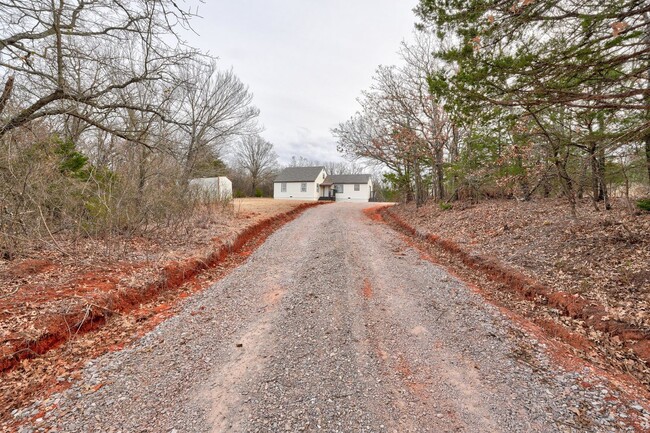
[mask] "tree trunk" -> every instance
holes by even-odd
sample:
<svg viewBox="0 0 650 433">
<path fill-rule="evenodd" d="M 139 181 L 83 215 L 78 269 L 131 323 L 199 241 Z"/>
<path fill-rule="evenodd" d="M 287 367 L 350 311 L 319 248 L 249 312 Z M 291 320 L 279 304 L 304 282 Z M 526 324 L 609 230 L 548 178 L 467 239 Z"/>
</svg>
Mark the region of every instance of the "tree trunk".
<svg viewBox="0 0 650 433">
<path fill-rule="evenodd" d="M 602 200 L 604 203 L 606 211 L 611 209 L 611 208 L 606 181 L 606 166 L 605 153 L 602 146 L 598 153 L 598 163 L 599 171 L 598 169 L 599 181 L 599 200 Z"/>
<path fill-rule="evenodd" d="M 457 163 L 459 153 L 458 148 L 459 137 L 458 128 L 454 125 L 452 128 L 453 133 L 453 137 L 452 144 L 449 157 L 449 161 L 453 164 Z M 459 184 L 457 172 L 455 169 L 453 172 L 451 190 L 454 191 L 452 197 L 450 197 L 450 200 L 458 200 L 458 190 Z"/>
<path fill-rule="evenodd" d="M 576 200 L 573 181 L 568 173 L 566 166 L 568 155 L 568 150 L 567 152 L 567 156 L 560 160 L 559 149 L 555 148 L 554 151 L 554 162 L 558 172 L 559 178 L 565 197 L 566 197 L 570 207 L 570 213 L 572 218 L 577 218 Z"/>
<path fill-rule="evenodd" d="M 11 96 L 13 90 L 14 80 L 14 75 L 10 75 L 7 80 L 2 94 L 0 97 L 0 115 L 3 112 Z"/>
<path fill-rule="evenodd" d="M 630 203 L 630 199 L 629 195 L 630 185 L 629 178 L 626 171 L 624 161 L 621 165 L 621 168 L 622 166 L 621 172 L 624 178 L 625 184 L 625 194 L 626 202 L 629 208 Z"/>
<path fill-rule="evenodd" d="M 424 188 L 423 183 L 421 169 L 418 158 L 416 158 L 413 166 L 413 170 L 415 190 L 415 195 L 416 207 L 421 207 L 425 203 L 426 199 L 426 192 Z"/>
<path fill-rule="evenodd" d="M 412 166 L 411 168 L 410 163 L 406 162 L 406 168 L 404 176 L 405 181 L 406 181 L 404 186 L 405 190 L 405 198 L 406 204 L 414 200 L 414 195 L 413 184 L 411 180 Z"/>
<path fill-rule="evenodd" d="M 606 165 L 605 150 L 602 144 L 597 151 L 596 156 L 598 172 L 598 182 L 599 186 L 598 197 L 598 201 L 603 200 L 606 210 L 610 210 L 611 206 L 609 200 L 608 191 L 606 181 Z M 605 124 L 604 120 L 601 115 L 599 118 L 599 128 L 604 137 L 605 134 Z"/>
<path fill-rule="evenodd" d="M 647 69 L 646 86 L 647 91 L 645 95 L 644 100 L 646 108 L 646 120 L 650 122 L 650 61 L 649 59 L 646 65 Z M 650 131 L 644 136 L 645 146 L 646 160 L 648 179 L 648 183 L 650 186 Z M 647 46 L 650 47 L 650 21 L 648 18 L 650 14 L 645 14 L 644 16 L 646 20 L 646 28 L 645 41 Z"/>
<path fill-rule="evenodd" d="M 552 187 L 550 183 L 549 174 L 549 170 L 551 170 L 547 167 L 546 166 L 545 171 L 542 180 L 542 194 L 543 198 L 549 198 L 551 193 Z"/>
<path fill-rule="evenodd" d="M 531 197 L 532 193 L 528 177 L 524 170 L 523 160 L 520 152 L 517 152 L 516 161 L 517 167 L 522 171 L 518 178 L 519 187 L 520 187 L 522 195 L 522 201 L 529 201 Z"/>
<path fill-rule="evenodd" d="M 144 146 L 140 146 L 140 155 L 138 169 L 138 174 L 137 195 L 136 199 L 139 209 L 143 202 L 144 194 L 144 190 L 146 185 L 147 173 L 147 150 Z"/>
<path fill-rule="evenodd" d="M 648 176 L 648 183 L 650 186 L 650 133 L 648 133 L 645 138 L 645 146 L 646 160 Z"/>
<path fill-rule="evenodd" d="M 186 155 L 185 156 L 185 161 L 184 168 L 185 174 L 188 178 L 192 177 L 194 169 L 194 165 L 196 158 L 196 146 L 194 140 L 194 138 L 190 138 Z"/>
<path fill-rule="evenodd" d="M 579 177 L 577 181 L 577 187 L 576 194 L 577 198 L 581 200 L 583 198 L 587 175 L 588 169 L 588 164 L 584 163 L 581 163 L 581 171 Z"/>
<path fill-rule="evenodd" d="M 596 157 L 596 145 L 594 142 L 588 149 L 589 156 L 592 174 L 591 177 L 592 199 L 593 206 L 595 211 L 600 211 L 597 203 L 600 199 L 600 185 L 599 164 Z"/>
<path fill-rule="evenodd" d="M 444 152 L 442 146 L 439 146 L 436 150 L 436 163 L 435 161 L 436 169 L 436 191 L 437 199 L 440 201 L 444 200 L 445 196 L 444 179 L 444 171 L 443 164 Z"/>
</svg>

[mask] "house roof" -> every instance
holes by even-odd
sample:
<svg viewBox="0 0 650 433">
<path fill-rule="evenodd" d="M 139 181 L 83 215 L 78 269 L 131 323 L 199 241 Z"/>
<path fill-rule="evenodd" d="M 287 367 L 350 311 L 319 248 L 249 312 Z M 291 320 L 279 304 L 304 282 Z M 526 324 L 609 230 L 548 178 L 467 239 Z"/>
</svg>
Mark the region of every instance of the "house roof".
<svg viewBox="0 0 650 433">
<path fill-rule="evenodd" d="M 324 168 L 323 166 L 316 166 L 312 167 L 290 167 L 286 168 L 276 176 L 274 182 L 304 182 L 315 181 L 318 176 Z"/>
<path fill-rule="evenodd" d="M 321 185 L 325 186 L 335 184 L 361 184 L 368 183 L 371 177 L 369 174 L 356 174 L 352 175 L 328 175 L 325 180 Z"/>
</svg>

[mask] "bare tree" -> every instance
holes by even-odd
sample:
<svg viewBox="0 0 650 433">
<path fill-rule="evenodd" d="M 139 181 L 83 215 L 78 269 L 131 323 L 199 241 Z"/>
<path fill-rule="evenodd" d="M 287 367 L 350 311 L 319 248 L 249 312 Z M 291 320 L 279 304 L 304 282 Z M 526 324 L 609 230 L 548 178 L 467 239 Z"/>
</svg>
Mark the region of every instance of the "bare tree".
<svg viewBox="0 0 650 433">
<path fill-rule="evenodd" d="M 315 166 L 319 165 L 319 163 L 313 160 L 311 160 L 303 156 L 294 156 L 296 155 L 292 156 L 290 161 L 288 165 L 288 167 L 300 167 Z"/>
<path fill-rule="evenodd" d="M 0 256 L 12 257 L 31 241 L 43 237 L 42 227 L 46 227 L 49 240 L 56 242 L 50 228 L 62 236 L 129 234 L 180 228 L 181 221 L 187 221 L 194 202 L 185 182 L 187 176 L 201 169 L 203 173 L 227 169 L 219 157 L 223 147 L 242 135 L 251 135 L 258 130 L 254 122 L 259 110 L 252 106 L 252 95 L 231 70 L 219 71 L 213 59 L 186 45 L 175 34 L 179 27 L 188 28 L 192 13 L 181 10 L 175 0 L 0 0 Z M 263 153 L 253 153 L 253 164 L 247 166 L 256 184 L 267 177 L 267 163 Z"/>
<path fill-rule="evenodd" d="M 277 166 L 277 155 L 273 149 L 273 145 L 258 135 L 244 136 L 238 144 L 235 154 L 236 164 L 250 176 L 251 188 L 251 192 L 253 196 L 257 187 L 264 181 L 269 179 Z"/>
<path fill-rule="evenodd" d="M 180 105 L 178 115 L 180 123 L 180 136 L 182 159 L 187 173 L 191 173 L 200 156 L 208 154 L 218 157 L 222 152 L 222 148 L 235 137 L 242 135 L 250 135 L 256 133 L 258 129 L 254 121 L 259 114 L 259 110 L 251 104 L 253 96 L 232 70 L 220 71 L 214 61 L 205 64 L 194 60 L 188 67 L 180 67 L 179 74 L 182 84 L 179 89 Z"/>
<path fill-rule="evenodd" d="M 415 44 L 402 46 L 401 56 L 404 61 L 402 66 L 380 66 L 377 70 L 370 90 L 363 92 L 359 102 L 362 108 L 358 114 L 332 131 L 338 139 L 338 149 L 348 156 L 379 161 L 394 172 L 408 197 L 414 195 L 418 204 L 422 204 L 431 192 L 438 201 L 445 198 L 444 174 L 445 148 L 448 156 L 453 154 L 456 136 L 454 127 L 443 107 L 431 94 L 428 79 L 443 66 L 432 55 L 432 40 L 430 36 L 417 35 Z M 430 176 L 433 189 L 428 185 Z"/>
<path fill-rule="evenodd" d="M 131 106 L 118 97 L 120 93 L 138 84 L 168 80 L 170 67 L 194 55 L 194 51 L 177 44 L 171 48 L 176 25 L 186 26 L 191 15 L 179 9 L 173 0 L 92 1 L 88 0 L 42 2 L 35 0 L 7 0 L 0 5 L 0 77 L 6 82 L 0 102 L 0 137 L 37 119 L 65 116 L 70 116 L 94 127 L 131 141 L 137 141 L 130 129 L 117 128 L 111 118 L 116 109 L 128 109 L 153 113 L 162 119 L 166 115 L 147 103 Z M 125 49 L 129 49 L 129 56 L 121 55 Z"/>
<path fill-rule="evenodd" d="M 329 161 L 319 164 L 324 166 L 327 174 L 330 175 L 355 174 L 364 174 L 364 168 L 362 165 L 352 162 L 333 162 Z"/>
</svg>

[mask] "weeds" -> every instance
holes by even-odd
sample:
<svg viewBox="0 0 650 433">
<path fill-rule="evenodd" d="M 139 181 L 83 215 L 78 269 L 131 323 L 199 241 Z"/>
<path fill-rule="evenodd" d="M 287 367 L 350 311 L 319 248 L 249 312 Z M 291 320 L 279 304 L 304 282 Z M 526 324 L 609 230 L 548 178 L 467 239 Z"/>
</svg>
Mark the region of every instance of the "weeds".
<svg viewBox="0 0 650 433">
<path fill-rule="evenodd" d="M 29 252 L 42 248 L 54 249 L 64 254 L 71 254 L 70 248 L 83 238 L 102 239 L 108 255 L 120 254 L 128 240 L 139 236 L 157 238 L 180 232 L 187 227 L 195 212 L 218 214 L 229 211 L 232 206 L 230 198 L 216 199 L 190 189 L 180 165 L 168 155 L 127 148 L 121 149 L 121 156 L 103 165 L 96 165 L 71 142 L 50 135 L 36 138 L 3 140 L 0 144 L 0 258 L 7 260 L 27 256 Z"/>
<path fill-rule="evenodd" d="M 646 199 L 641 199 L 636 202 L 637 207 L 642 210 L 650 212 L 650 198 L 644 198 Z"/>
</svg>

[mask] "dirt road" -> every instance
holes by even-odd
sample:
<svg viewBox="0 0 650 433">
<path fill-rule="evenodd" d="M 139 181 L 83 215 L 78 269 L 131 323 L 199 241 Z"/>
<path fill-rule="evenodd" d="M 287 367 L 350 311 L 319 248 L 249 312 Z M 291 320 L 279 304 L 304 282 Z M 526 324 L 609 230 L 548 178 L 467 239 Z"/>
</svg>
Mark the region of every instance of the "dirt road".
<svg viewBox="0 0 650 433">
<path fill-rule="evenodd" d="M 267 432 L 290 431 L 357 432 L 509 432 L 632 431 L 650 427 L 646 401 L 624 399 L 591 369 L 562 370 L 546 353 L 545 347 L 444 270 L 423 259 L 387 226 L 369 219 L 362 213 L 363 205 L 333 204 L 312 209 L 274 234 L 243 265 L 221 281 L 187 301 L 180 314 L 165 322 L 129 349 L 99 358 L 85 369 L 84 380 L 62 394 L 13 414 L 16 418 L 35 419 L 27 431 L 106 432 Z"/>
</svg>

